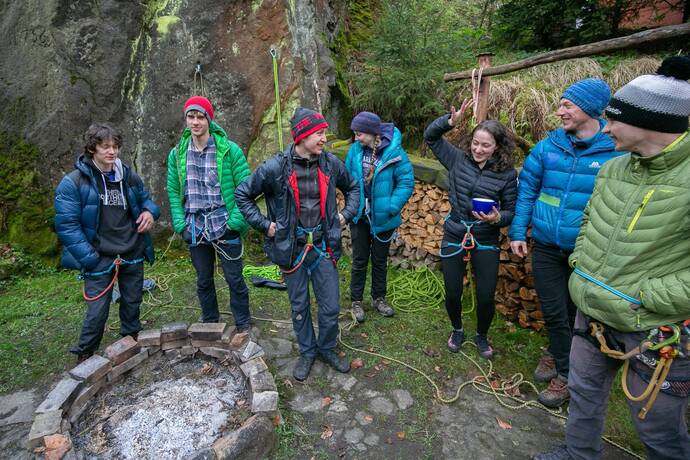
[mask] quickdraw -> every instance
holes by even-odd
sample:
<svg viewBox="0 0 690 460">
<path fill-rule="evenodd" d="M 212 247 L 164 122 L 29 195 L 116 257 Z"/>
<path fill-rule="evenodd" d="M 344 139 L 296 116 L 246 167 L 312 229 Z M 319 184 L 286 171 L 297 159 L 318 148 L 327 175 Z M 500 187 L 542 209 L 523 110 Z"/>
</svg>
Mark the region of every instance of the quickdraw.
<svg viewBox="0 0 690 460">
<path fill-rule="evenodd" d="M 304 263 L 309 252 L 314 251 L 319 255 L 307 268 L 307 272 L 310 276 L 312 272 L 324 258 L 330 259 L 330 254 L 329 254 L 326 246 L 325 237 L 321 237 L 321 246 L 320 248 L 314 245 L 314 233 L 315 233 L 321 230 L 321 223 L 318 226 L 311 228 L 298 227 L 297 232 L 297 238 L 307 236 L 305 244 L 293 263 L 292 268 L 288 269 L 281 269 L 284 274 L 290 274 L 296 272 Z"/>
<path fill-rule="evenodd" d="M 643 421 L 654 403 L 668 376 L 673 361 L 677 356 L 686 357 L 689 350 L 681 350 L 680 341 L 682 334 L 690 335 L 690 320 L 686 320 L 681 325 L 671 324 L 650 330 L 649 334 L 638 346 L 626 353 L 610 348 L 606 338 L 606 333 L 604 325 L 596 321 L 590 321 L 590 335 L 596 339 L 602 353 L 611 358 L 624 361 L 622 380 L 622 389 L 629 400 L 638 402 L 647 400 L 645 406 L 639 411 L 638 416 Z M 631 393 L 627 384 L 627 378 L 631 359 L 649 350 L 655 351 L 660 355 L 647 387 L 642 393 L 636 396 Z"/>
<path fill-rule="evenodd" d="M 461 223 L 466 227 L 466 232 L 461 242 L 457 243 L 447 242 L 445 247 L 455 247 L 459 249 L 450 254 L 443 254 L 443 246 L 439 251 L 439 256 L 442 258 L 450 258 L 456 256 L 465 251 L 466 253 L 462 260 L 468 263 L 471 259 L 471 255 L 470 251 L 474 249 L 479 251 L 484 250 L 500 251 L 496 246 L 484 245 L 478 242 L 472 233 L 472 227 L 482 221 L 479 220 L 468 222 L 462 220 Z"/>
<path fill-rule="evenodd" d="M 82 287 L 83 298 L 87 301 L 94 301 L 99 299 L 112 289 L 118 278 L 120 265 L 132 265 L 140 263 L 144 261 L 144 258 L 138 258 L 130 261 L 123 259 L 118 255 L 108 268 L 105 270 L 97 272 L 82 272 L 77 279 L 82 280 L 86 277 L 95 277 L 107 274 L 114 270 L 115 270 L 114 276 L 108 286 L 100 293 L 92 297 L 88 296 L 85 290 L 85 286 Z"/>
</svg>

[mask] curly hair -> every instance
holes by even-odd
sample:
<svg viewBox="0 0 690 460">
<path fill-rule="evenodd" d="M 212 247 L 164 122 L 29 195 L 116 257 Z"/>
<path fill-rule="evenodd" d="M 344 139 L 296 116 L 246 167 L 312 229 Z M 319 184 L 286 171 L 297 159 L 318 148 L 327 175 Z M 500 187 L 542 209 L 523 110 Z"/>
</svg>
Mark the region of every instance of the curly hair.
<svg viewBox="0 0 690 460">
<path fill-rule="evenodd" d="M 490 169 L 497 172 L 503 171 L 514 167 L 516 143 L 512 134 L 504 125 L 497 121 L 493 120 L 485 120 L 477 125 L 470 134 L 462 139 L 460 145 L 462 149 L 468 157 L 472 158 L 471 149 L 471 145 L 472 139 L 476 131 L 481 130 L 490 134 L 494 139 L 496 143 L 496 149 L 491 157 L 495 160 L 491 165 Z"/>
</svg>

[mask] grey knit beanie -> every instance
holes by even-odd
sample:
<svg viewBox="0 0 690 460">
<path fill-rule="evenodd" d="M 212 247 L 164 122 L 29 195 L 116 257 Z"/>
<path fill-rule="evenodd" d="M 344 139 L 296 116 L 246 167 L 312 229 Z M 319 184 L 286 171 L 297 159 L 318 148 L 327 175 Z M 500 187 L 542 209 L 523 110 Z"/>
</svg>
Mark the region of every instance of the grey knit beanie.
<svg viewBox="0 0 690 460">
<path fill-rule="evenodd" d="M 655 75 L 643 75 L 636 78 L 618 90 L 611 99 L 605 113 L 608 118 L 649 130 L 667 133 L 681 133 L 688 130 L 690 111 L 690 85 L 687 81 L 690 77 L 690 58 L 685 56 L 674 56 L 664 60 Z"/>
</svg>

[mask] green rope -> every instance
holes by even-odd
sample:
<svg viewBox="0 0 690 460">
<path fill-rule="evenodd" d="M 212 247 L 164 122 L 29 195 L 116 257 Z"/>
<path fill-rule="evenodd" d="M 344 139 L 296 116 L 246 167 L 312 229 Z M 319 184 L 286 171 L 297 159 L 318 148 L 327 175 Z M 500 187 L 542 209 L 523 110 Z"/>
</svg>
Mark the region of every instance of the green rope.
<svg viewBox="0 0 690 460">
<path fill-rule="evenodd" d="M 282 121 L 280 101 L 279 82 L 278 77 L 278 73 L 277 52 L 275 48 L 271 48 L 270 52 L 272 59 L 273 69 L 274 85 L 276 105 L 276 118 L 277 130 L 279 145 L 281 152 L 284 148 L 283 144 L 282 131 Z"/>
<path fill-rule="evenodd" d="M 257 276 L 275 281 L 280 281 L 282 277 L 280 270 L 277 265 L 259 266 L 254 266 L 246 265 L 243 269 L 243 275 L 246 279 L 252 276 Z"/>
<path fill-rule="evenodd" d="M 445 298 L 445 291 L 442 279 L 427 267 L 422 267 L 413 271 L 406 271 L 394 277 L 388 286 L 387 293 L 388 299 L 395 308 L 404 312 L 410 313 L 436 309 L 444 306 Z M 476 306 L 473 278 L 471 274 L 471 267 L 468 262 L 467 274 L 469 281 L 469 290 L 472 301 L 472 308 L 461 313 L 468 314 L 475 310 Z M 466 290 L 462 293 L 464 298 Z"/>
</svg>

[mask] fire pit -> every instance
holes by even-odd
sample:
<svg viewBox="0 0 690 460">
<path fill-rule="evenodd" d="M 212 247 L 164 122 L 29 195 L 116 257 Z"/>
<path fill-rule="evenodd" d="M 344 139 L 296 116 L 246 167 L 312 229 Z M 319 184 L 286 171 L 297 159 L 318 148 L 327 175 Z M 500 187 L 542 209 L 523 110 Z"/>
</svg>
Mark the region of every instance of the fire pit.
<svg viewBox="0 0 690 460">
<path fill-rule="evenodd" d="M 280 420 L 275 382 L 264 361 L 262 348 L 246 334 L 235 334 L 233 328 L 221 323 L 187 325 L 183 323 L 165 325 L 159 330 L 142 331 L 137 341 L 127 336 L 106 348 L 102 356 L 95 355 L 71 370 L 67 376 L 57 384 L 38 408 L 29 437 L 29 447 L 36 452 L 51 451 L 52 458 L 60 458 L 70 450 L 89 458 L 157 459 L 178 458 L 222 459 L 243 456 L 264 457 L 275 444 L 274 423 Z"/>
</svg>

